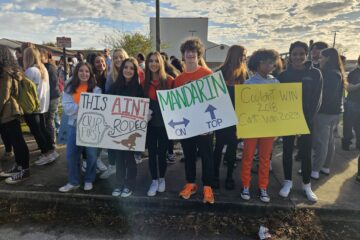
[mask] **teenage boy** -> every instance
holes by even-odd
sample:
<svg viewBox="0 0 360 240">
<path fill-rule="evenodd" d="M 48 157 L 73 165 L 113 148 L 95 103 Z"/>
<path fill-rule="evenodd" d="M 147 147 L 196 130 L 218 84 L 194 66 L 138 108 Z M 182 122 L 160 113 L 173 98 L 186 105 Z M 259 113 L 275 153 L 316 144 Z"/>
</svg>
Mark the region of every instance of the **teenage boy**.
<svg viewBox="0 0 360 240">
<path fill-rule="evenodd" d="M 184 187 L 179 196 L 185 199 L 189 199 L 197 190 L 197 186 L 195 182 L 196 174 L 196 166 L 197 150 L 198 148 L 202 162 L 202 171 L 203 193 L 204 195 L 203 202 L 213 204 L 214 202 L 214 195 L 211 187 L 213 183 L 213 155 L 212 157 L 213 148 L 212 150 L 213 133 L 208 133 L 182 140 L 181 141 L 185 159 L 185 173 L 187 182 Z M 204 52 L 204 48 L 203 44 L 199 38 L 191 38 L 181 44 L 180 49 L 183 58 L 185 62 L 185 71 L 175 79 L 175 87 L 178 87 L 190 82 L 206 76 L 213 73 L 210 69 L 199 66 L 199 60 L 202 56 Z"/>
</svg>

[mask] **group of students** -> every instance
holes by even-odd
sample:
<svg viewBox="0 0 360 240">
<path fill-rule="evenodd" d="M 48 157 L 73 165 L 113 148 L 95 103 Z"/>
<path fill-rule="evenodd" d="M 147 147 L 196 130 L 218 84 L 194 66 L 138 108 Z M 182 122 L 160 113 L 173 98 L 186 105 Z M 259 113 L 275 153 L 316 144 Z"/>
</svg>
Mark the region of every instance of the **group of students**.
<svg viewBox="0 0 360 240">
<path fill-rule="evenodd" d="M 15 164 L 8 169 L 2 169 L 0 173 L 0 177 L 6 177 L 5 182 L 9 184 L 13 184 L 28 178 L 30 176 L 29 165 L 29 151 L 24 139 L 21 129 L 21 116 L 23 118 L 32 133 L 41 152 L 41 154 L 35 162 L 36 165 L 43 165 L 48 164 L 56 160 L 59 156 L 55 149 L 55 142 L 54 119 L 60 100 L 60 94 L 55 66 L 49 63 L 49 56 L 47 51 L 43 50 L 41 52 L 31 44 L 23 44 L 22 48 L 16 49 L 17 60 L 6 46 L 0 46 L 0 66 L 1 70 L 0 91 L 0 131 L 2 140 L 5 146 L 5 153 L 10 157 L 13 150 L 15 157 Z M 35 112 L 24 112 L 18 102 L 20 85 L 25 77 L 35 83 L 39 107 Z"/>
<path fill-rule="evenodd" d="M 167 56 L 157 52 L 151 52 L 146 57 L 138 55 L 139 63 L 134 57 L 129 57 L 124 49 L 114 49 L 110 60 L 109 51 L 106 56 L 100 53 L 87 55 L 87 61 L 80 61 L 75 67 L 71 78 L 66 82 L 62 99 L 63 111 L 68 117 L 68 129 L 66 153 L 68 181 L 59 191 L 68 192 L 80 187 L 81 155 L 85 161 L 84 191 L 92 190 L 96 174 L 97 159 L 101 152 L 98 148 L 76 146 L 76 123 L 81 92 L 88 92 L 137 97 L 144 97 L 150 99 L 146 145 L 149 153 L 149 169 L 152 179 L 147 195 L 154 196 L 159 192 L 164 192 L 166 188 L 165 179 L 167 164 L 167 152 L 172 153 L 173 142 L 168 139 L 156 94 L 156 91 L 178 87 L 213 73 L 203 60 L 204 46 L 199 38 L 191 38 L 182 43 L 180 47 L 183 63 L 174 68 L 179 59 L 172 59 L 173 65 L 168 62 Z M 283 71 L 281 58 L 274 49 L 258 49 L 248 59 L 246 49 L 238 45 L 231 46 L 224 62 L 217 70 L 221 71 L 226 82 L 232 102 L 234 107 L 234 86 L 238 84 L 261 84 L 302 83 L 302 105 L 306 122 L 310 130 L 310 134 L 283 137 L 283 158 L 284 182 L 279 194 L 283 197 L 287 197 L 292 189 L 292 167 L 295 138 L 299 149 L 297 157 L 301 160 L 302 187 L 308 201 L 317 202 L 317 197 L 311 188 L 310 178 L 319 179 L 319 173 L 330 174 L 330 168 L 335 149 L 334 132 L 342 112 L 344 88 L 355 94 L 358 89 L 355 83 L 347 83 L 342 62 L 336 49 L 330 48 L 324 42 L 318 42 L 309 47 L 305 42 L 296 41 L 290 45 L 287 67 Z M 236 188 L 233 174 L 238 142 L 235 125 L 227 128 L 181 140 L 184 159 L 186 183 L 178 195 L 184 199 L 188 199 L 197 192 L 196 177 L 196 159 L 200 155 L 202 167 L 203 203 L 215 203 L 213 189 L 220 188 L 219 171 L 224 146 L 227 146 L 223 161 L 227 163 L 227 173 L 224 187 L 229 190 Z M 267 191 L 269 179 L 270 162 L 274 137 L 243 139 L 244 147 L 242 156 L 240 177 L 242 182 L 241 199 L 250 200 L 251 167 L 256 149 L 259 156 L 258 185 L 260 201 L 267 202 L 271 201 Z M 116 172 L 116 185 L 112 192 L 112 196 L 129 197 L 135 188 L 137 169 L 134 152 L 130 151 L 108 149 L 109 167 L 99 177 L 105 179 Z M 19 118 L 21 114 L 20 109 L 15 115 L 15 119 L 8 120 L 3 117 L 2 110 L 11 104 L 16 105 L 10 93 L 11 80 L 5 81 L 9 69 L 20 74 L 14 62 L 9 62 L 4 56 L 9 54 L 7 48 L 0 48 L 1 93 L 4 85 L 9 91 L 0 101 L 0 127 L 2 136 L 7 136 L 10 123 L 21 132 Z M 13 144 L 17 165 L 21 165 L 24 158 L 17 157 L 16 144 L 25 149 L 26 145 L 23 140 Z M 53 156 L 56 152 L 50 146 L 44 150 L 40 163 L 47 156 Z M 20 171 L 28 170 L 28 161 Z M 307 60 L 311 51 L 311 61 Z M 215 134 L 215 149 L 213 146 Z"/>
</svg>

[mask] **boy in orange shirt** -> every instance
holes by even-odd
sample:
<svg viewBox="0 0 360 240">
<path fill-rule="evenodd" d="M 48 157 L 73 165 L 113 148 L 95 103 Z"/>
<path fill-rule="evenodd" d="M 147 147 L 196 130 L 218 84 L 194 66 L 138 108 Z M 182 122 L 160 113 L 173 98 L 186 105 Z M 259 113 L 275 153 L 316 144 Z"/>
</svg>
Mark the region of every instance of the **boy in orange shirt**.
<svg viewBox="0 0 360 240">
<path fill-rule="evenodd" d="M 212 147 L 213 133 L 208 133 L 182 140 L 181 141 L 185 159 L 185 168 L 186 180 L 187 182 L 183 189 L 180 193 L 179 196 L 185 199 L 189 199 L 197 190 L 197 185 L 195 184 L 196 172 L 196 168 L 197 148 L 199 151 L 202 162 L 202 179 L 204 188 L 203 191 L 204 197 L 202 202 L 213 204 L 214 202 L 214 195 L 211 187 L 213 183 L 213 158 L 212 154 L 213 150 Z M 199 60 L 202 56 L 204 52 L 204 48 L 203 44 L 199 38 L 192 38 L 181 44 L 180 48 L 185 64 L 184 72 L 175 79 L 175 87 L 178 87 L 190 82 L 212 74 L 211 70 L 207 68 L 199 66 Z"/>
</svg>

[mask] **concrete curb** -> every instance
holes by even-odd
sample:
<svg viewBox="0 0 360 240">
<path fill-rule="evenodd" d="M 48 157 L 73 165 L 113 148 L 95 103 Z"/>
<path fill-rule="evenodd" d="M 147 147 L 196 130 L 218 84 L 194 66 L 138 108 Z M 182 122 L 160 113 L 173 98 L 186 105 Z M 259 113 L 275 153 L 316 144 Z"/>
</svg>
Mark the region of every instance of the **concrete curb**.
<svg viewBox="0 0 360 240">
<path fill-rule="evenodd" d="M 339 218 L 351 220 L 360 220 L 360 211 L 348 209 L 339 208 L 307 206 L 295 206 L 291 204 L 264 204 L 253 201 L 249 202 L 240 201 L 235 203 L 226 201 L 219 201 L 212 205 L 204 204 L 197 199 L 184 200 L 176 197 L 154 197 L 154 198 L 138 196 L 132 196 L 128 198 L 118 198 L 107 195 L 76 193 L 61 193 L 51 192 L 29 191 L 18 191 L 0 190 L 0 198 L 3 199 L 28 202 L 31 201 L 35 205 L 41 203 L 45 205 L 58 204 L 68 205 L 74 207 L 103 207 L 105 206 L 125 211 L 139 210 L 164 212 L 169 213 L 184 213 L 195 212 L 226 214 L 240 214 L 246 216 L 265 216 L 277 211 L 289 211 L 297 209 L 310 209 L 315 211 L 316 215 L 326 219 L 335 218 Z"/>
</svg>

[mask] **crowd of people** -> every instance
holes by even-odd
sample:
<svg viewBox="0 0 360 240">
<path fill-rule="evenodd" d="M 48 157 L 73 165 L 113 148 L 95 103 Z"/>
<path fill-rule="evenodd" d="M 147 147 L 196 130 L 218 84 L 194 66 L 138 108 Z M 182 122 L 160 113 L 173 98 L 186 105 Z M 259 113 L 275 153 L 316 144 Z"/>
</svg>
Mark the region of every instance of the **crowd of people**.
<svg viewBox="0 0 360 240">
<path fill-rule="evenodd" d="M 124 49 L 105 49 L 103 53 L 90 53 L 85 58 L 80 52 L 72 61 L 72 66 L 66 66 L 67 62 L 62 57 L 57 67 L 53 62 L 50 53 L 45 50 L 39 51 L 33 44 L 26 44 L 16 50 L 16 58 L 8 48 L 0 45 L 0 132 L 5 148 L 4 157 L 15 156 L 15 163 L 10 169 L 2 169 L 0 177 L 6 177 L 5 183 L 14 184 L 30 178 L 29 161 L 29 151 L 22 133 L 21 124 L 24 119 L 42 153 L 35 162 L 36 165 L 47 165 L 58 159 L 59 155 L 56 151 L 56 135 L 59 124 L 58 107 L 62 101 L 63 114 L 68 115 L 67 128 L 66 156 L 68 179 L 66 184 L 59 188 L 59 192 L 68 192 L 80 187 L 82 182 L 84 191 L 91 191 L 99 170 L 99 178 L 104 179 L 116 174 L 116 185 L 112 192 L 114 197 L 127 197 L 131 195 L 136 186 L 137 164 L 141 158 L 141 152 L 76 146 L 76 123 L 81 93 L 87 92 L 136 97 L 150 98 L 146 145 L 148 152 L 149 171 L 152 179 L 146 196 L 152 197 L 166 190 L 166 175 L 167 165 L 175 162 L 174 141 L 168 139 L 163 119 L 155 91 L 179 87 L 213 73 L 203 60 L 204 46 L 199 38 L 189 38 L 180 45 L 181 60 L 173 56 L 169 58 L 165 52 L 152 52 L 131 57 Z M 301 163 L 302 188 L 307 199 L 312 202 L 316 202 L 318 198 L 311 189 L 311 179 L 318 180 L 322 174 L 329 175 L 335 151 L 335 136 L 343 109 L 343 103 L 345 98 L 344 129 L 342 148 L 348 151 L 353 139 L 353 128 L 355 132 L 356 148 L 360 150 L 360 56 L 357 68 L 345 76 L 343 60 L 336 49 L 330 47 L 324 42 L 316 42 L 309 46 L 305 42 L 297 41 L 290 44 L 288 60 L 282 59 L 277 51 L 270 49 L 260 49 L 247 56 L 247 51 L 243 46 L 234 45 L 229 48 L 225 61 L 221 66 L 213 70 L 222 72 L 228 88 L 233 107 L 235 95 L 234 86 L 240 84 L 265 84 L 302 83 L 302 101 L 303 111 L 310 133 L 299 136 L 282 136 L 284 183 L 278 194 L 286 199 L 293 188 L 292 169 L 295 144 L 298 149 L 296 157 Z M 259 158 L 258 179 L 259 199 L 264 202 L 270 202 L 270 197 L 267 191 L 271 166 L 271 158 L 275 137 L 264 137 L 244 139 L 236 139 L 236 125 L 226 128 L 181 140 L 186 182 L 179 194 L 182 199 L 188 199 L 199 190 L 196 181 L 196 160 L 200 156 L 202 168 L 203 202 L 213 204 L 215 201 L 213 191 L 221 186 L 219 172 L 221 161 L 226 162 L 227 169 L 224 188 L 231 190 L 235 189 L 234 171 L 239 143 L 243 144 L 240 175 L 242 186 L 240 194 L 241 198 L 247 201 L 251 199 L 250 184 L 253 159 Z M 40 107 L 36 112 L 24 113 L 17 100 L 19 85 L 24 78 L 28 78 L 35 83 Z M 108 160 L 107 167 L 101 160 L 102 151 L 107 152 Z M 85 172 L 81 181 L 81 170 Z"/>
</svg>

